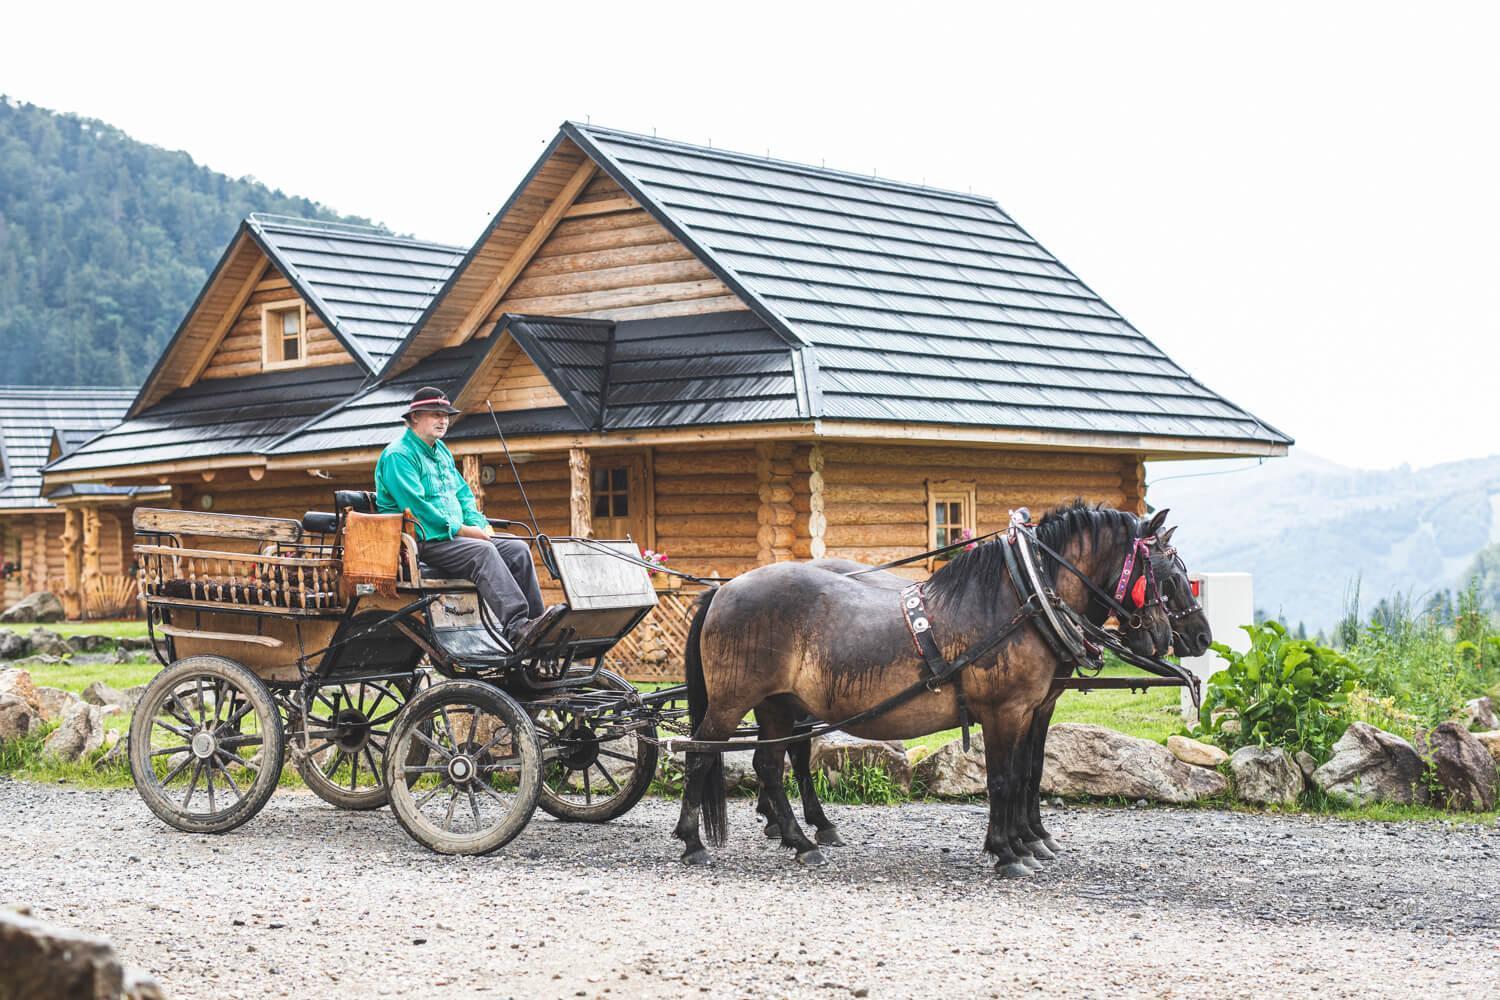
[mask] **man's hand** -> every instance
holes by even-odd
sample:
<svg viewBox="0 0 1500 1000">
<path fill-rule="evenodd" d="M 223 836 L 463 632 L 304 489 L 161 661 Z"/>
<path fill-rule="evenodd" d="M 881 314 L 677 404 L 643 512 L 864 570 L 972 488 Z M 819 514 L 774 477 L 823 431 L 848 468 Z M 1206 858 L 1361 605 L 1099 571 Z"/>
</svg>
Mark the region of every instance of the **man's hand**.
<svg viewBox="0 0 1500 1000">
<path fill-rule="evenodd" d="M 488 526 L 480 527 L 469 525 L 463 525 L 455 537 L 462 537 L 473 538 L 481 540 L 487 540 L 492 536 L 493 532 Z"/>
</svg>

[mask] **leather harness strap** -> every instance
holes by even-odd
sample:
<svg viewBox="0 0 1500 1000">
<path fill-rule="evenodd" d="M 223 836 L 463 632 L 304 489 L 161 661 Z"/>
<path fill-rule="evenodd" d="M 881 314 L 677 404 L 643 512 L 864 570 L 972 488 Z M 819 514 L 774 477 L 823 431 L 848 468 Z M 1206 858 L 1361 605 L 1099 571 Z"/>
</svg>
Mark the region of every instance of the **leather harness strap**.
<svg viewBox="0 0 1500 1000">
<path fill-rule="evenodd" d="M 957 698 L 962 744 L 964 751 L 969 750 L 971 720 L 963 687 L 961 670 L 966 661 L 956 667 L 944 657 L 932 631 L 931 618 L 926 608 L 922 583 L 915 583 L 903 589 L 899 594 L 907 628 L 930 676 L 929 689 L 935 691 L 938 685 L 952 678 Z"/>
</svg>

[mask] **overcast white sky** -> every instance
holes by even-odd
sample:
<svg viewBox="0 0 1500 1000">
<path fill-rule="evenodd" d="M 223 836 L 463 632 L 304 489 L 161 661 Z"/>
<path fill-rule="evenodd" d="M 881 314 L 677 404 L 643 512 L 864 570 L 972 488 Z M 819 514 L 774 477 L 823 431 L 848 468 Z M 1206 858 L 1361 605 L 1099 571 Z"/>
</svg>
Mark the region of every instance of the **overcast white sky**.
<svg viewBox="0 0 1500 1000">
<path fill-rule="evenodd" d="M 1164 350 L 1206 384 L 1329 459 L 1356 466 L 1424 465 L 1500 452 L 1500 313 L 1496 292 L 1500 246 L 1500 64 L 1495 5 L 1253 3 L 1237 13 L 1226 4 L 652 4 L 260 4 L 34 5 L 8 10 L 0 55 L 0 94 L 101 119 L 230 175 L 245 175 L 426 238 L 470 244 L 567 117 L 989 195 Z"/>
</svg>

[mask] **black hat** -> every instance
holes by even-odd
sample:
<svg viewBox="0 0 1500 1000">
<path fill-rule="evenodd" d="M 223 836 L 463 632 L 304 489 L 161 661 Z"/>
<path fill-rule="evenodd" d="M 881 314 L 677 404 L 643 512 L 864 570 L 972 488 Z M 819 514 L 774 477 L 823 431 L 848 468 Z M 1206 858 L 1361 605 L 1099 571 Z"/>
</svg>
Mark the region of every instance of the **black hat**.
<svg viewBox="0 0 1500 1000">
<path fill-rule="evenodd" d="M 452 406 L 445 393 L 436 387 L 424 386 L 414 394 L 408 408 L 403 415 L 403 419 L 417 412 L 436 412 L 454 415 L 463 412 Z"/>
</svg>

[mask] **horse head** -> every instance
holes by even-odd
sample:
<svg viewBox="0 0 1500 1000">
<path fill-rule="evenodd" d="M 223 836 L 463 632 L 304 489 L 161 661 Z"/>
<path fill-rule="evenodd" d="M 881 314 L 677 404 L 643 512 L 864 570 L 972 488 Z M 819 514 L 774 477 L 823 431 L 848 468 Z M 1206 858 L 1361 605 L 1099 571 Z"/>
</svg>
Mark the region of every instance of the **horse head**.
<svg viewBox="0 0 1500 1000">
<path fill-rule="evenodd" d="M 1162 574 L 1170 567 L 1170 561 L 1158 533 L 1167 513 L 1164 508 L 1147 521 L 1137 521 L 1136 529 L 1125 550 L 1118 555 L 1118 566 L 1110 579 L 1114 586 L 1114 597 L 1129 613 L 1116 615 L 1124 641 L 1133 652 L 1145 656 L 1162 656 L 1171 650 L 1173 638 L 1172 623 L 1162 588 Z"/>
<path fill-rule="evenodd" d="M 1173 651 L 1180 656 L 1201 656 L 1207 651 L 1212 641 L 1212 632 L 1205 612 L 1194 596 L 1188 570 L 1177 550 L 1170 542 L 1177 526 L 1173 526 L 1160 535 L 1153 553 L 1153 568 L 1171 624 Z"/>
</svg>

